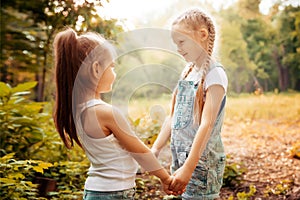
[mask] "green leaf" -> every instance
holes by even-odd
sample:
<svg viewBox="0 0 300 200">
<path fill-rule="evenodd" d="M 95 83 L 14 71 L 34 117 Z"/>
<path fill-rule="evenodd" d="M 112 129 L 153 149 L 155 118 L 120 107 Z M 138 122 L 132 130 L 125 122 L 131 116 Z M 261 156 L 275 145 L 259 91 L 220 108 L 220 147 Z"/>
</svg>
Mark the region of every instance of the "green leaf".
<svg viewBox="0 0 300 200">
<path fill-rule="evenodd" d="M 18 84 L 16 87 L 12 88 L 12 92 L 13 94 L 16 93 L 20 92 L 24 92 L 35 87 L 37 84 L 37 82 L 35 81 L 31 82 L 29 82 Z"/>
<path fill-rule="evenodd" d="M 17 117 L 11 120 L 13 124 L 20 124 L 24 126 L 30 124 L 34 124 L 34 122 L 32 118 L 27 117 L 23 116 L 25 117 Z"/>
<path fill-rule="evenodd" d="M 8 96 L 11 91 L 11 89 L 8 85 L 3 82 L 0 82 L 0 89 L 1 93 L 0 91 L 0 97 L 3 97 Z"/>
</svg>

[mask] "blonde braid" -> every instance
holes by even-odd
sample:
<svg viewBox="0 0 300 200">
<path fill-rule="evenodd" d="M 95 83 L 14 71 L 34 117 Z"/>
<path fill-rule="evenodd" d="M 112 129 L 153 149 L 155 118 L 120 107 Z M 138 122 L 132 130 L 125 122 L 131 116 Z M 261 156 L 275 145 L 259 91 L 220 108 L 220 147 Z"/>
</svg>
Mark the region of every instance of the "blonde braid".
<svg viewBox="0 0 300 200">
<path fill-rule="evenodd" d="M 194 114 L 193 119 L 194 117 L 194 123 L 198 124 L 199 125 L 201 121 L 201 119 L 204 103 L 204 96 L 205 92 L 204 85 L 205 79 L 210 67 L 211 59 L 213 51 L 214 44 L 215 38 L 215 28 L 213 23 L 209 16 L 208 16 L 204 13 L 200 11 L 194 11 L 194 13 L 197 13 L 198 18 L 197 22 L 202 22 L 207 26 L 208 32 L 208 39 L 207 52 L 208 54 L 205 62 L 202 69 L 203 69 L 200 83 L 196 92 L 196 94 L 194 106 Z"/>
<path fill-rule="evenodd" d="M 208 33 L 207 53 L 207 57 L 205 62 L 202 68 L 202 76 L 197 89 L 196 94 L 194 105 L 194 114 L 193 118 L 195 123 L 199 125 L 201 121 L 201 117 L 204 104 L 204 96 L 205 92 L 204 89 L 204 85 L 205 79 L 210 67 L 211 59 L 213 51 L 215 38 L 215 27 L 210 17 L 200 10 L 198 9 L 192 9 L 187 11 L 181 15 L 173 22 L 172 26 L 179 24 L 186 28 L 194 31 L 198 31 L 198 30 L 201 25 L 205 25 L 207 29 Z M 171 116 L 174 111 L 174 105 L 176 100 L 176 96 L 179 89 L 176 87 L 173 94 Z M 191 67 L 185 75 L 184 78 L 191 72 L 193 65 Z"/>
</svg>

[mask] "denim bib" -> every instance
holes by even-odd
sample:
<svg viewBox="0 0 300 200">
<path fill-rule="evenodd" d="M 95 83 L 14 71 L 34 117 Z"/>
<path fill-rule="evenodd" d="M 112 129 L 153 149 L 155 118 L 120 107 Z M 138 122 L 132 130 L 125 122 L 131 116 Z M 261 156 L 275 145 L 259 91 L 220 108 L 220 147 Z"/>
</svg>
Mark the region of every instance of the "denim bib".
<svg viewBox="0 0 300 200">
<path fill-rule="evenodd" d="M 226 96 L 223 97 L 219 112 L 209 139 L 205 149 L 192 175 L 192 177 L 187 186 L 185 193 L 181 194 L 183 199 L 211 199 L 218 198 L 219 196 L 220 189 L 222 185 L 223 174 L 225 166 L 225 156 L 224 149 L 220 134 L 224 116 L 224 109 L 226 100 Z M 193 117 L 195 95 L 198 87 L 193 81 L 180 80 L 178 83 L 178 89 L 172 122 L 171 146 L 172 158 L 172 162 L 171 169 L 172 173 L 182 166 L 189 154 L 194 138 L 199 126 L 194 124 Z"/>
</svg>

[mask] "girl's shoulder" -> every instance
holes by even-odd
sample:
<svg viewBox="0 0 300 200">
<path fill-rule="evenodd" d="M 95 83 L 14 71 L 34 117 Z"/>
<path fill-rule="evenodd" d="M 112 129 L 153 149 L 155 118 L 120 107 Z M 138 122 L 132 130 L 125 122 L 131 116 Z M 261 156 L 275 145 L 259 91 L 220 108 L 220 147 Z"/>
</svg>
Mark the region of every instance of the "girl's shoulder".
<svg viewBox="0 0 300 200">
<path fill-rule="evenodd" d="M 224 66 L 221 64 L 217 62 L 216 62 L 212 64 L 211 65 L 209 71 L 207 73 L 207 77 L 208 75 L 212 76 L 210 75 L 214 76 L 211 74 L 217 74 L 221 75 L 226 76 L 226 72 Z"/>
<path fill-rule="evenodd" d="M 98 115 L 102 117 L 100 118 L 106 118 L 110 116 L 117 115 L 121 114 L 120 113 L 120 110 L 116 107 L 110 104 L 106 103 L 102 104 L 99 104 L 94 106 L 95 111 L 97 114 Z"/>
<path fill-rule="evenodd" d="M 210 86 L 215 84 L 222 85 L 224 88 L 226 92 L 227 90 L 228 84 L 228 80 L 224 67 L 221 65 L 215 65 L 215 66 L 211 68 L 209 72 L 207 73 L 205 83 L 205 89 L 206 89 Z"/>
<path fill-rule="evenodd" d="M 113 105 L 109 104 L 105 104 L 103 105 L 99 105 L 95 107 L 96 117 L 97 115 L 98 120 L 104 123 L 109 123 L 113 124 L 113 122 L 121 122 L 126 121 L 126 117 L 121 110 L 117 107 Z"/>
</svg>

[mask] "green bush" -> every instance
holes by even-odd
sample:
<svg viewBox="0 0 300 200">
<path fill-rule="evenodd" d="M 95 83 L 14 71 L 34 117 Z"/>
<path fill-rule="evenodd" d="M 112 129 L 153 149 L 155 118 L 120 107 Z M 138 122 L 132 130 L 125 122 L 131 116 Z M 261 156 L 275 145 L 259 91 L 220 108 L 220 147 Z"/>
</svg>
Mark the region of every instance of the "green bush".
<svg viewBox="0 0 300 200">
<path fill-rule="evenodd" d="M 42 110 L 44 103 L 30 102 L 27 96 L 31 93 L 27 90 L 34 88 L 37 83 L 35 82 L 31 82 L 20 84 L 15 87 L 11 87 L 7 84 L 0 82 L 0 109 L 0 130 L 1 134 L 0 139 L 0 146 L 2 155 L 14 152 L 19 159 L 30 159 L 30 151 L 34 150 L 34 145 L 36 145 L 43 140 L 44 132 L 40 125 L 41 122 L 45 116 L 40 111 Z"/>
<path fill-rule="evenodd" d="M 71 162 L 67 161 L 55 162 L 54 164 L 36 160 L 14 160 L 14 153 L 3 156 L 0 160 L 0 197 L 6 199 L 44 199 L 42 196 L 53 199 L 82 199 L 83 188 L 89 164 L 86 160 L 81 162 Z M 44 178 L 55 181 L 55 188 L 48 193 L 45 193 L 46 190 L 40 187 L 37 180 L 41 180 Z"/>
<path fill-rule="evenodd" d="M 0 157 L 9 153 L 15 153 L 15 157 L 22 160 L 30 159 L 47 161 L 48 162 L 54 162 L 64 160 L 82 161 L 85 157 L 80 148 L 76 147 L 71 151 L 66 149 L 63 144 L 58 133 L 56 132 L 52 116 L 52 107 L 51 103 L 41 102 L 35 102 L 30 99 L 30 90 L 36 86 L 36 82 L 29 82 L 20 84 L 15 87 L 11 87 L 11 86 L 0 81 L 0 152 Z"/>
<path fill-rule="evenodd" d="M 38 179 L 49 178 L 56 180 L 57 189 L 49 195 L 54 199 L 72 199 L 80 198 L 86 176 L 85 175 L 88 167 L 88 163 L 82 150 L 77 146 L 71 150 L 67 150 L 64 146 L 58 133 L 56 132 L 52 117 L 52 107 L 51 103 L 41 103 L 30 100 L 30 89 L 35 88 L 36 82 L 23 83 L 13 87 L 0 81 L 0 156 L 4 156 L 1 160 L 1 196 L 9 196 L 13 199 L 36 199 L 41 191 L 39 191 L 38 185 L 33 183 Z M 49 165 L 53 165 L 51 167 L 44 171 Z M 77 161 L 79 162 L 68 162 L 68 160 Z"/>
<path fill-rule="evenodd" d="M 223 186 L 228 187 L 234 187 L 240 184 L 243 179 L 243 177 L 242 175 L 246 172 L 246 168 L 241 165 L 243 164 L 230 161 L 230 155 L 228 155 L 227 158 L 228 162 L 227 160 L 226 164 L 223 177 Z"/>
<path fill-rule="evenodd" d="M 87 173 L 89 166 L 89 161 L 85 160 L 81 162 L 73 162 L 67 161 L 55 162 L 52 167 L 45 171 L 44 176 L 47 177 L 55 179 L 57 183 L 57 191 L 52 192 L 48 194 L 51 198 L 52 199 L 82 199 L 82 197 L 84 186 L 85 181 L 87 177 L 86 173 Z"/>
<path fill-rule="evenodd" d="M 36 174 L 43 174 L 44 170 L 52 166 L 52 164 L 41 161 L 29 160 L 14 160 L 14 152 L 0 158 L 0 194 L 1 198 L 6 199 L 35 199 L 39 196 L 38 191 L 38 185 L 33 183 L 35 179 Z"/>
<path fill-rule="evenodd" d="M 243 191 L 245 192 L 238 192 L 237 195 L 238 200 L 249 200 L 255 195 L 256 191 L 256 187 L 254 185 L 250 185 L 249 187 L 249 191 L 247 192 Z"/>
</svg>

